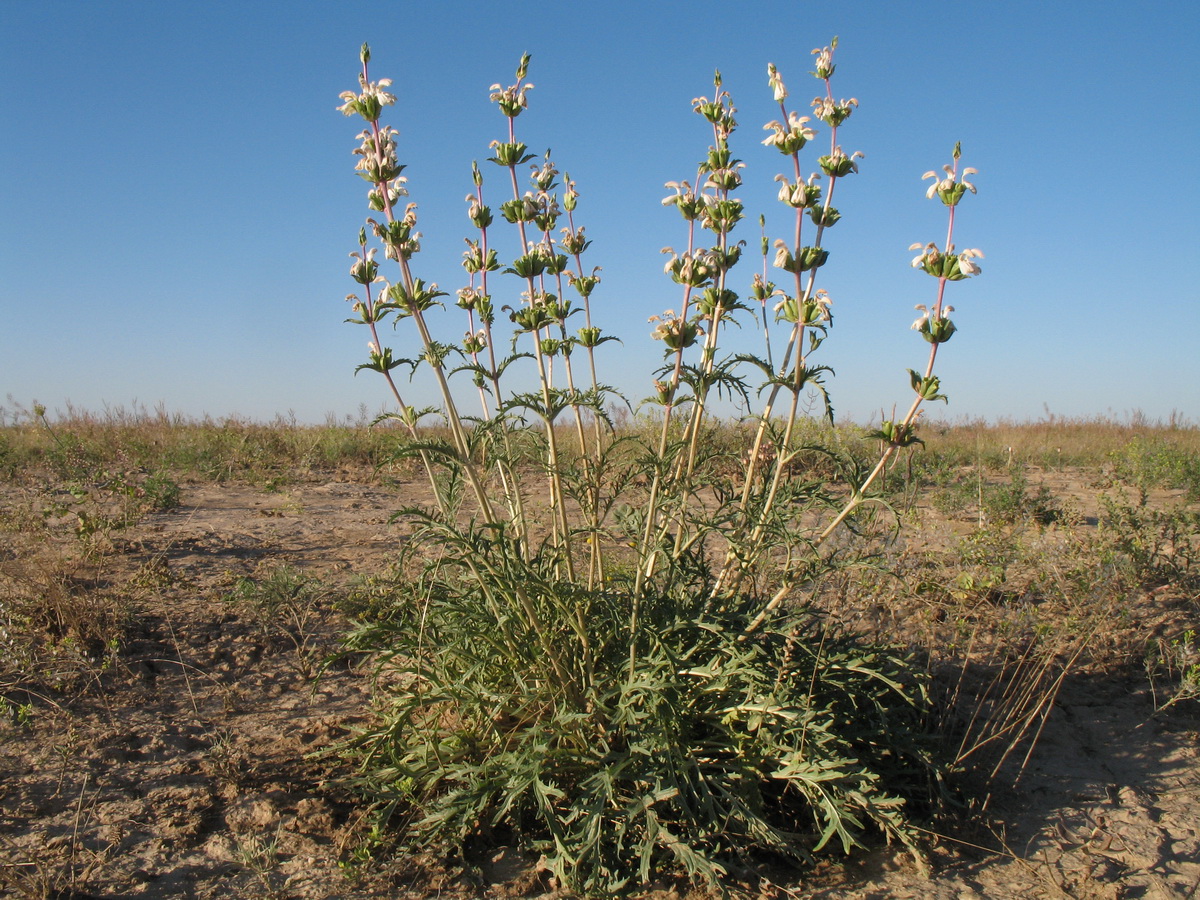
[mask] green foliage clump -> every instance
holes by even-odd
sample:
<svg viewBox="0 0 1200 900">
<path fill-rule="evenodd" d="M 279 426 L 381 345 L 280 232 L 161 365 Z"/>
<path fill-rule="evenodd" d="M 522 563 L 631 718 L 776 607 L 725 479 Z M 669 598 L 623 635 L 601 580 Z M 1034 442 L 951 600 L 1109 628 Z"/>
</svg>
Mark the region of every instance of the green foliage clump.
<svg viewBox="0 0 1200 900">
<path fill-rule="evenodd" d="M 1103 534 L 1111 550 L 1137 583 L 1148 585 L 1174 584 L 1182 588 L 1191 588 L 1200 581 L 1200 511 L 1180 505 L 1163 508 L 1151 507 L 1144 502 L 1132 503 L 1122 495 L 1101 497 L 1104 515 L 1101 521 Z"/>
<path fill-rule="evenodd" d="M 1116 478 L 1139 491 L 1144 502 L 1149 491 L 1155 488 L 1179 489 L 1184 491 L 1186 500 L 1193 501 L 1200 499 L 1200 458 L 1193 452 L 1162 438 L 1148 438 L 1139 436 L 1120 449 L 1111 454 Z"/>
<path fill-rule="evenodd" d="M 991 521 L 1007 524 L 1029 521 L 1042 525 L 1052 524 L 1060 518 L 1062 510 L 1050 490 L 1044 484 L 1032 489 L 1023 468 L 1013 468 L 1008 481 L 995 484 L 985 484 L 982 489 L 982 507 L 984 515 Z"/>
<path fill-rule="evenodd" d="M 675 589 L 641 596 L 636 615 L 642 625 L 632 634 L 633 595 L 622 586 L 588 592 L 555 579 L 549 562 L 522 559 L 481 535 L 442 532 L 438 540 L 453 551 L 405 584 L 391 616 L 359 628 L 350 646 L 375 654 L 388 699 L 378 721 L 355 740 L 360 786 L 390 820 L 403 820 L 418 843 L 452 847 L 500 830 L 540 855 L 565 885 L 588 893 L 616 891 L 667 867 L 716 885 L 728 870 L 765 852 L 801 861 L 830 844 L 848 851 L 873 829 L 916 850 L 906 803 L 927 793 L 939 773 L 924 729 L 928 703 L 924 686 L 905 656 L 837 632 L 805 609 L 779 609 L 751 631 L 762 602 L 749 596 L 714 601 L 702 581 L 679 580 Z"/>
</svg>

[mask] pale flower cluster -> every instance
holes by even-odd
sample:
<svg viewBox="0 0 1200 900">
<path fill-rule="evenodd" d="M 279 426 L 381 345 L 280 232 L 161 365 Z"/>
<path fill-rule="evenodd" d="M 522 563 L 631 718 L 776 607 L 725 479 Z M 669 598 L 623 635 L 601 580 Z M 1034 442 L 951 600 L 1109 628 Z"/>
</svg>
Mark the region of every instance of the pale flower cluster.
<svg viewBox="0 0 1200 900">
<path fill-rule="evenodd" d="M 848 160 L 849 164 L 849 170 L 858 173 L 858 169 L 857 160 L 865 158 L 865 154 L 861 151 L 856 151 L 847 157 L 843 149 L 840 145 L 835 147 L 829 157 L 829 164 L 831 168 L 838 169 L 842 167 Z"/>
<path fill-rule="evenodd" d="M 665 183 L 665 187 L 672 189 L 674 193 L 663 198 L 661 202 L 663 206 L 676 206 L 687 218 L 693 218 L 698 215 L 702 205 L 698 200 L 695 190 L 687 180 L 679 182 L 671 181 Z"/>
<path fill-rule="evenodd" d="M 486 349 L 488 345 L 486 329 L 478 329 L 476 332 L 469 331 L 465 332 L 463 340 L 463 347 L 466 352 L 473 355 L 477 354 Z"/>
<path fill-rule="evenodd" d="M 362 131 L 358 136 L 361 146 L 352 152 L 360 158 L 354 168 L 365 175 L 370 175 L 373 182 L 384 180 L 373 176 L 382 173 L 390 173 L 396 167 L 397 149 L 395 141 L 398 131 L 390 126 L 383 126 L 375 134 L 369 129 Z"/>
<path fill-rule="evenodd" d="M 465 195 L 465 201 L 468 205 L 468 218 L 474 220 L 479 216 L 482 211 L 482 206 L 478 197 L 476 194 Z"/>
<path fill-rule="evenodd" d="M 531 165 L 530 168 L 532 173 L 531 178 L 538 186 L 540 190 L 544 192 L 550 190 L 553 184 L 554 180 L 560 172 L 548 158 L 540 165 Z"/>
<path fill-rule="evenodd" d="M 470 310 L 474 308 L 483 295 L 476 287 L 468 286 L 457 290 L 456 294 L 457 298 L 457 305 L 462 308 Z"/>
<path fill-rule="evenodd" d="M 694 285 L 705 281 L 714 275 L 718 267 L 718 260 L 711 249 L 703 248 L 676 254 L 673 248 L 667 247 L 660 252 L 671 257 L 664 266 L 664 272 L 675 276 L 681 283 Z"/>
<path fill-rule="evenodd" d="M 377 264 L 374 259 L 377 252 L 376 247 L 366 250 L 365 256 L 356 251 L 350 252 L 349 256 L 355 260 L 350 269 L 350 274 L 353 279 L 362 283 L 369 283 L 382 281 L 383 277 L 375 274 L 377 268 Z"/>
<path fill-rule="evenodd" d="M 799 180 L 793 185 L 788 177 L 782 173 L 775 176 L 775 181 L 781 184 L 777 197 L 779 201 L 795 208 L 806 208 L 816 202 L 820 195 L 820 189 L 817 183 L 820 179 L 819 173 L 812 173 L 807 181 Z"/>
<path fill-rule="evenodd" d="M 819 321 L 831 322 L 831 315 L 830 308 L 832 301 L 825 289 L 817 289 L 809 300 L 803 304 L 808 315 L 804 316 L 802 324 L 814 324 Z M 793 322 L 801 320 L 799 313 L 801 304 L 781 290 L 776 289 L 771 296 L 778 296 L 782 298 L 774 307 L 777 318 L 781 317 Z"/>
<path fill-rule="evenodd" d="M 923 174 L 922 180 L 931 178 L 935 181 L 927 190 L 926 197 L 931 199 L 940 192 L 952 191 L 956 183 L 955 171 L 951 165 L 944 165 L 943 170 L 946 174 L 946 178 L 940 178 L 935 170 L 931 170 Z M 966 167 L 957 180 L 964 187 L 976 194 L 976 188 L 965 176 L 972 174 L 978 174 L 978 170 L 971 167 Z"/>
<path fill-rule="evenodd" d="M 786 127 L 781 122 L 773 120 L 762 127 L 766 130 L 774 132 L 761 142 L 767 146 L 782 147 L 799 139 L 797 148 L 815 137 L 816 131 L 807 125 L 811 118 L 805 116 L 800 116 L 793 111 L 788 114 L 788 121 Z"/>
<path fill-rule="evenodd" d="M 835 67 L 832 62 L 833 49 L 827 45 L 826 47 L 812 50 L 811 53 L 817 57 L 815 65 L 816 69 L 813 74 L 822 79 L 828 79 L 833 73 Z"/>
<path fill-rule="evenodd" d="M 931 311 L 923 304 L 916 304 L 914 309 L 921 311 L 921 315 L 912 323 L 911 329 L 919 331 L 923 328 L 930 319 Z M 935 320 L 947 320 L 950 313 L 954 312 L 954 307 L 950 305 L 944 305 L 939 313 L 935 316 Z"/>
<path fill-rule="evenodd" d="M 392 86 L 392 80 L 387 78 L 381 79 L 377 82 L 368 82 L 361 73 L 359 79 L 361 91 L 358 95 L 350 91 L 343 92 L 338 96 L 343 102 L 337 109 L 347 116 L 358 114 L 362 108 L 363 101 L 374 100 L 380 107 L 394 104 L 396 100 L 395 95 L 383 89 Z"/>
<path fill-rule="evenodd" d="M 911 264 L 912 268 L 921 268 L 931 272 L 936 272 L 941 263 L 944 256 L 954 256 L 956 252 L 954 245 L 948 245 L 944 255 L 933 241 L 923 245 L 918 242 L 910 245 L 909 250 L 922 250 L 919 254 L 912 259 Z M 981 268 L 974 260 L 985 258 L 985 254 L 977 248 L 968 248 L 957 252 L 958 271 L 965 277 L 977 275 L 981 272 Z"/>
<path fill-rule="evenodd" d="M 658 323 L 651 336 L 655 340 L 663 340 L 669 347 L 676 348 L 682 345 L 690 344 L 697 336 L 701 336 L 705 333 L 702 327 L 695 323 L 690 323 L 681 316 L 677 316 L 673 310 L 668 310 L 660 316 L 650 316 L 647 322 Z"/>
<path fill-rule="evenodd" d="M 497 83 L 490 86 L 489 99 L 509 109 L 527 108 L 528 104 L 526 95 L 528 91 L 534 88 L 533 84 L 529 83 L 514 85 L 504 88 L 501 84 Z"/>
<path fill-rule="evenodd" d="M 852 98 L 835 101 L 829 97 L 815 97 L 811 104 L 815 116 L 822 121 L 828 121 L 832 118 L 837 117 L 838 124 L 848 118 L 853 109 L 858 107 L 859 103 L 856 98 Z"/>
</svg>

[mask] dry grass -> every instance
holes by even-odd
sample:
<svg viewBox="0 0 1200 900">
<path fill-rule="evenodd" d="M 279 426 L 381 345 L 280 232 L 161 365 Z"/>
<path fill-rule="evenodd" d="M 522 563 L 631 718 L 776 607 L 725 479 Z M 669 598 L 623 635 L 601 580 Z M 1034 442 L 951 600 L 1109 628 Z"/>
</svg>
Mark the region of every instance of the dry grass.
<svg viewBox="0 0 1200 900">
<path fill-rule="evenodd" d="M 24 469 L 48 467 L 69 474 L 71 470 L 128 465 L 170 471 L 177 476 L 262 482 L 286 473 L 315 472 L 346 466 L 376 466 L 389 460 L 396 433 L 389 427 L 369 427 L 371 419 L 364 407 L 357 416 L 310 426 L 285 415 L 265 423 L 237 417 L 195 418 L 156 410 L 113 408 L 99 414 L 69 407 L 42 420 L 10 397 L 7 405 L 0 405 L 0 475 L 12 476 Z M 919 428 L 927 448 L 915 451 L 916 458 L 931 458 L 939 465 L 981 466 L 1001 471 L 1015 464 L 1053 469 L 1069 467 L 1110 470 L 1117 466 L 1176 465 L 1176 476 L 1187 471 L 1186 457 L 1200 458 L 1200 428 L 1176 415 L 1163 423 L 1135 413 L 1122 419 L 1102 417 L 1071 419 L 1052 416 L 1033 422 L 967 420 L 926 422 Z M 867 429 L 851 423 L 831 428 L 815 419 L 804 424 L 811 442 L 841 448 L 856 455 L 870 456 L 877 447 L 864 436 Z M 711 439 L 728 443 L 735 459 L 746 439 L 747 426 L 714 426 Z M 613 410 L 619 431 L 652 427 L 653 423 Z M 563 427 L 561 445 L 570 449 L 573 430 Z"/>
<path fill-rule="evenodd" d="M 1098 420 L 1029 423 L 927 423 L 922 433 L 928 445 L 896 463 L 883 487 L 903 526 L 887 515 L 860 521 L 861 532 L 841 548 L 856 563 L 809 587 L 811 597 L 851 628 L 901 641 L 925 659 L 940 699 L 939 722 L 954 767 L 978 783 L 1019 778 L 1031 747 L 1066 680 L 1078 674 L 1142 685 L 1164 715 L 1195 715 L 1200 669 L 1195 635 L 1200 629 L 1200 507 L 1200 430 L 1180 424 Z M 71 704 L 103 682 L 110 693 L 121 685 L 130 612 L 188 576 L 146 556 L 140 522 L 169 500 L 171 483 L 237 481 L 271 496 L 289 484 L 317 486 L 331 480 L 388 480 L 400 474 L 388 466 L 392 433 L 360 422 L 306 426 L 294 422 L 195 421 L 154 413 L 89 415 L 77 412 L 42 423 L 8 409 L 0 433 L 0 529 L 5 535 L 0 557 L 0 705 L 9 730 Z M 281 666 L 307 673 L 313 664 L 308 634 L 324 625 L 307 619 L 297 624 L 264 606 L 262 623 L 239 606 L 236 614 L 280 630 Z M 867 457 L 875 448 L 850 426 L 822 436 L 848 453 Z M 327 617 L 329 604 L 300 605 L 298 589 L 285 595 L 286 613 Z M 742 429 L 716 428 L 710 439 L 727 443 L 731 461 L 744 451 Z M 386 576 L 379 591 L 360 613 L 387 614 Z M 299 502 L 280 514 L 305 517 L 305 505 Z"/>
</svg>

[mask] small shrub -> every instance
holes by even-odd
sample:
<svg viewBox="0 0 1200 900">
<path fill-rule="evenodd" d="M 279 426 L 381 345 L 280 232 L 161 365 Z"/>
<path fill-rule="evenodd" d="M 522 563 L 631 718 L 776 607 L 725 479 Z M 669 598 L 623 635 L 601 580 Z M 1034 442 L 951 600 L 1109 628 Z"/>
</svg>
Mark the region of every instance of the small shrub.
<svg viewBox="0 0 1200 900">
<path fill-rule="evenodd" d="M 1184 490 L 1187 502 L 1200 500 L 1200 456 L 1161 438 L 1146 438 L 1138 437 L 1131 441 L 1122 449 L 1111 454 L 1114 462 L 1114 474 L 1116 478 L 1138 491 L 1143 505 L 1150 490 L 1157 488 L 1170 488 Z"/>
<path fill-rule="evenodd" d="M 1062 514 L 1061 507 L 1046 485 L 1040 485 L 1032 491 L 1022 468 L 1011 469 L 1010 480 L 994 484 L 985 484 L 982 489 L 983 513 L 988 521 L 1010 524 L 1028 521 L 1041 525 L 1048 525 L 1058 521 Z"/>
<path fill-rule="evenodd" d="M 340 110 L 365 122 L 355 153 L 372 212 L 351 255 L 351 320 L 370 332 L 364 369 L 381 375 L 396 409 L 381 417 L 407 436 L 396 452 L 423 470 L 434 499 L 428 508 L 402 510 L 427 561 L 418 577 L 395 586 L 403 600 L 360 629 L 349 646 L 376 656 L 383 699 L 377 721 L 350 747 L 363 787 L 386 820 L 402 822 L 413 841 L 452 846 L 495 829 L 542 853 L 565 885 L 588 893 L 620 890 L 667 869 L 716 886 L 729 867 L 766 851 L 799 860 L 834 845 L 848 851 L 872 828 L 916 851 L 906 798 L 927 795 L 940 770 L 920 738 L 928 710 L 922 679 L 906 656 L 825 623 L 801 598 L 890 513 L 883 481 L 900 454 L 918 445 L 917 418 L 926 404 L 945 399 L 935 368 L 939 350 L 956 332 L 947 286 L 980 273 L 980 250 L 955 246 L 955 210 L 972 185 L 958 146 L 925 193 L 947 212 L 946 244 L 918 243 L 911 267 L 936 281 L 912 328 L 923 342 L 906 407 L 848 446 L 831 427 L 833 409 L 819 352 L 832 327 L 831 297 L 816 284 L 830 253 L 824 242 L 842 214 L 831 205 L 835 187 L 856 173 L 861 154 L 844 151 L 840 134 L 859 102 L 832 94 L 834 43 L 814 51 L 821 96 L 811 104 L 815 122 L 798 114 L 774 64 L 767 79 L 781 119 L 765 124 L 767 154 L 780 154 L 784 238 L 740 241 L 742 162 L 733 156 L 734 106 L 718 72 L 712 95 L 692 101 L 712 140 L 691 181 L 671 182 L 663 205 L 682 217 L 685 246 L 667 249 L 665 272 L 679 294 L 675 309 L 649 317 L 664 353 L 634 428 L 618 435 L 607 412 L 620 395 L 600 376 L 607 335 L 592 318 L 601 283 L 579 215 L 580 192 L 550 156 L 535 158 L 517 136 L 517 120 L 527 107 L 529 55 L 521 58 L 514 85 L 490 89 L 506 125 L 489 147 L 500 194 L 478 164 L 472 166 L 465 280 L 454 301 L 466 318 L 466 336 L 449 344 L 433 320 L 447 293 L 415 272 L 421 241 L 393 130 L 379 120 L 396 96 L 369 76 L 370 48 L 362 46 L 359 91 L 342 93 Z M 437 386 L 440 407 L 408 404 L 393 371 L 399 367 Z M 410 358 L 385 345 L 381 325 L 411 325 L 418 347 Z M 816 137 L 815 120 L 828 129 L 828 148 L 811 169 L 800 153 Z M 711 409 L 720 400 L 746 409 L 745 428 L 717 422 Z M 733 269 L 757 247 L 760 263 L 741 294 Z M 454 376 L 470 377 L 468 401 L 454 395 Z M 513 325 L 511 340 L 496 327 L 502 311 Z M 756 342 L 738 347 L 733 325 Z"/>
<path fill-rule="evenodd" d="M 35 684 L 54 691 L 72 690 L 112 667 L 125 639 L 129 622 L 128 598 L 119 591 L 100 587 L 90 564 L 40 559 L 34 564 L 20 559 L 0 564 L 0 690 L 15 684 Z"/>
<path fill-rule="evenodd" d="M 165 472 L 157 471 L 146 478 L 142 484 L 141 489 L 150 508 L 157 511 L 165 511 L 175 509 L 180 505 L 181 497 L 181 490 L 179 484 Z"/>
<path fill-rule="evenodd" d="M 1137 582 L 1150 586 L 1172 583 L 1186 589 L 1200 583 L 1200 511 L 1179 505 L 1163 508 L 1151 507 L 1144 502 L 1132 503 L 1122 494 L 1106 495 L 1100 497 L 1104 514 L 1101 521 L 1102 533 L 1107 539 L 1110 548 L 1126 565 Z"/>
</svg>

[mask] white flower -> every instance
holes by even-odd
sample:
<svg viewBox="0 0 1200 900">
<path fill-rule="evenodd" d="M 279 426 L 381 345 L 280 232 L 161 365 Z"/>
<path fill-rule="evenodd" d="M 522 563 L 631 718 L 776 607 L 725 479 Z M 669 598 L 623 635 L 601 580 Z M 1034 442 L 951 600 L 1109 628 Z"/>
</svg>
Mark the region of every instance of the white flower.
<svg viewBox="0 0 1200 900">
<path fill-rule="evenodd" d="M 785 175 L 780 174 L 774 179 L 781 183 L 777 200 L 795 207 L 803 208 L 806 204 L 806 195 L 805 188 L 802 182 L 793 186 Z"/>
<path fill-rule="evenodd" d="M 818 289 L 813 297 L 813 301 L 820 310 L 820 318 L 828 321 L 830 317 L 829 307 L 832 305 L 832 301 L 825 289 Z"/>
<path fill-rule="evenodd" d="M 779 268 L 784 268 L 792 259 L 792 255 L 785 241 L 781 239 L 776 239 L 773 245 L 775 249 L 776 253 L 773 263 L 774 267 Z"/>
<path fill-rule="evenodd" d="M 466 309 L 473 308 L 481 296 L 479 291 L 475 287 L 468 286 L 460 289 L 456 292 L 458 298 L 457 305 Z"/>
<path fill-rule="evenodd" d="M 676 316 L 673 310 L 668 310 L 660 316 L 651 316 L 647 321 L 658 323 L 652 334 L 652 339 L 664 341 L 671 349 L 679 350 L 693 344 L 697 337 L 705 334 L 704 329 L 697 323 L 687 321 L 680 316 Z"/>
<path fill-rule="evenodd" d="M 961 250 L 958 255 L 958 259 L 959 271 L 965 276 L 969 276 L 978 275 L 981 271 L 980 266 L 974 262 L 974 258 L 984 258 L 984 254 L 980 250 L 973 248 Z"/>
<path fill-rule="evenodd" d="M 377 251 L 375 247 L 367 250 L 365 256 L 356 251 L 349 252 L 349 256 L 355 260 L 350 269 L 350 276 L 356 280 L 364 279 L 368 270 L 376 270 L 374 259 Z M 383 277 L 376 274 L 370 281 L 375 282 L 383 281 Z"/>
<path fill-rule="evenodd" d="M 838 102 L 829 97 L 815 97 L 811 103 L 815 117 L 830 124 L 841 124 L 859 104 L 856 98 L 844 99 Z M 831 118 L 836 118 L 837 122 L 830 122 Z"/>
<path fill-rule="evenodd" d="M 338 96 L 343 102 L 338 108 L 343 114 L 348 116 L 356 114 L 359 110 L 359 102 L 373 97 L 382 106 L 394 104 L 396 97 L 383 89 L 392 85 L 392 79 L 381 79 L 377 82 L 366 82 L 360 73 L 359 78 L 361 92 L 357 94 L 349 91 L 343 92 Z"/>
<path fill-rule="evenodd" d="M 828 169 L 836 173 L 841 170 L 848 159 L 849 165 L 848 171 L 859 172 L 856 160 L 865 158 L 865 154 L 860 151 L 856 151 L 848 157 L 840 145 L 835 147 L 827 159 Z M 824 160 L 822 168 L 826 167 Z"/>
<path fill-rule="evenodd" d="M 918 268 L 924 265 L 927 260 L 935 260 L 941 255 L 935 243 L 931 242 L 924 245 L 918 242 L 913 244 L 908 248 L 910 251 L 919 249 L 923 251 L 911 261 L 912 268 Z"/>
<path fill-rule="evenodd" d="M 811 53 L 817 57 L 816 62 L 816 70 L 815 74 L 820 78 L 827 78 L 832 74 L 834 67 L 832 63 L 832 50 L 830 46 L 825 47 L 812 50 Z"/>
<path fill-rule="evenodd" d="M 923 304 L 917 304 L 914 308 L 923 312 L 912 324 L 911 329 L 921 331 L 930 319 L 931 315 L 931 311 Z M 939 320 L 947 320 L 950 313 L 954 312 L 955 308 L 951 305 L 944 305 L 936 318 Z"/>
<path fill-rule="evenodd" d="M 677 205 L 681 199 L 691 201 L 694 197 L 694 193 L 689 183 L 686 181 L 680 182 L 670 181 L 665 183 L 665 187 L 672 189 L 675 193 L 664 198 L 661 201 L 663 206 Z"/>
<path fill-rule="evenodd" d="M 934 170 L 930 170 L 922 175 L 922 180 L 933 178 L 934 180 L 926 194 L 927 199 L 932 199 L 943 186 L 944 183 L 947 190 L 953 186 L 953 178 L 940 179 L 938 173 Z M 950 165 L 943 168 L 948 172 L 952 172 Z"/>
<path fill-rule="evenodd" d="M 510 110 L 515 111 L 520 108 L 527 108 L 528 104 L 525 94 L 535 86 L 530 84 L 513 85 L 505 89 L 498 83 L 490 86 L 490 100 L 501 104 Z"/>
</svg>

